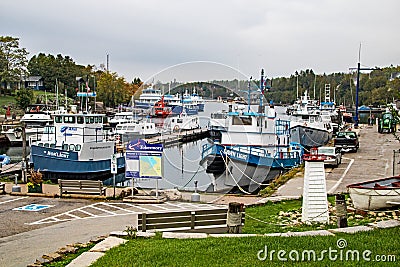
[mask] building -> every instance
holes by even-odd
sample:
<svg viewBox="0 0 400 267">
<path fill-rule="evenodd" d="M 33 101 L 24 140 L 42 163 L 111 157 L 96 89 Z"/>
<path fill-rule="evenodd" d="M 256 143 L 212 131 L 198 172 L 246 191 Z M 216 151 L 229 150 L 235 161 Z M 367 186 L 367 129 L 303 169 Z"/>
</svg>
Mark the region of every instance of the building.
<svg viewBox="0 0 400 267">
<path fill-rule="evenodd" d="M 25 87 L 26 88 L 32 89 L 35 90 L 44 90 L 44 78 L 41 76 L 28 76 L 22 80 Z"/>
</svg>

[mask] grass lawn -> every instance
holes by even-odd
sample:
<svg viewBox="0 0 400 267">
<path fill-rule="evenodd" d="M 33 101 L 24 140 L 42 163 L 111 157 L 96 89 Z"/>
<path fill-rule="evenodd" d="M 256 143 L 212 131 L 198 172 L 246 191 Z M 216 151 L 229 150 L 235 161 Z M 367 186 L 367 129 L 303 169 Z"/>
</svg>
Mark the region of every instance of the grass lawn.
<svg viewBox="0 0 400 267">
<path fill-rule="evenodd" d="M 289 266 L 293 265 L 300 266 L 397 266 L 400 260 L 399 227 L 390 229 L 379 230 L 358 233 L 354 235 L 348 234 L 342 234 L 334 236 L 298 237 L 263 237 L 229 238 L 187 239 L 186 240 L 164 239 L 158 237 L 150 239 L 134 239 L 121 246 L 112 249 L 91 266 L 199 266 Z M 339 239 L 344 239 L 348 246 L 338 247 Z M 390 256 L 390 262 L 378 262 L 374 259 L 385 259 L 389 261 Z M 279 260 L 277 252 L 283 250 L 279 256 L 287 261 Z M 275 251 L 271 257 L 271 250 Z M 363 252 L 368 249 L 372 252 Z M 357 262 L 357 252 L 359 256 Z M 397 259 L 397 263 L 392 261 Z"/>
<path fill-rule="evenodd" d="M 93 266 L 266 266 L 298 265 L 303 266 L 398 266 L 394 261 L 379 263 L 375 260 L 375 255 L 385 257 L 393 254 L 399 263 L 400 259 L 400 245 L 398 241 L 400 229 L 396 228 L 353 234 L 338 234 L 334 236 L 289 237 L 258 237 L 236 238 L 215 238 L 184 240 L 166 239 L 158 237 L 150 239 L 133 239 L 124 245 L 111 250 L 103 257 L 98 260 Z M 260 234 L 277 232 L 300 231 L 331 228 L 337 228 L 336 223 L 325 225 L 316 224 L 312 225 L 295 225 L 282 223 L 282 219 L 278 212 L 295 212 L 301 210 L 302 200 L 289 200 L 246 208 L 246 220 L 243 232 Z M 349 220 L 349 226 L 366 224 L 371 220 L 366 216 L 362 219 L 355 219 Z M 312 258 L 301 261 L 303 250 L 311 250 L 316 253 L 315 260 Z M 350 253 L 346 261 L 346 254 L 349 249 L 351 254 L 354 250 L 358 250 L 360 261 L 352 260 Z M 286 262 L 279 260 L 277 254 L 279 250 L 285 251 Z M 348 245 L 340 249 L 337 244 L 342 237 Z M 372 253 L 365 258 L 371 261 L 363 260 L 362 254 L 366 249 Z M 331 259 L 327 253 L 320 254 L 330 248 L 339 252 L 332 251 Z M 267 248 L 267 258 L 261 261 L 257 256 L 258 252 L 262 259 L 265 255 L 265 248 Z M 299 253 L 299 260 L 292 260 L 288 256 L 291 250 L 292 259 L 296 259 L 296 252 Z M 269 252 L 275 250 L 271 261 Z M 328 200 L 333 203 L 335 198 L 329 196 Z M 336 254 L 338 258 L 334 261 L 330 260 L 335 258 Z M 342 260 L 340 260 L 340 253 L 342 253 Z"/>
<path fill-rule="evenodd" d="M 266 266 L 298 265 L 303 266 L 398 266 L 389 255 L 394 255 L 396 260 L 400 262 L 400 245 L 399 241 L 400 227 L 353 234 L 337 234 L 333 236 L 291 237 L 269 237 L 265 236 L 236 238 L 216 238 L 179 240 L 175 239 L 162 239 L 159 233 L 155 238 L 147 239 L 139 238 L 130 240 L 125 244 L 110 250 L 92 266 Z M 328 225 L 315 224 L 307 225 L 292 222 L 297 221 L 278 215 L 283 212 L 297 218 L 302 204 L 302 200 L 289 200 L 273 203 L 269 202 L 264 205 L 246 208 L 246 219 L 243 233 L 255 233 L 259 234 L 337 228 L 335 221 Z M 376 219 L 368 215 L 362 216 L 349 216 L 348 226 L 364 225 Z M 355 249 L 359 252 L 359 261 L 353 259 L 350 254 L 346 261 L 346 253 L 353 253 Z M 339 248 L 337 244 L 339 239 L 344 239 L 347 246 Z M 279 260 L 277 252 L 281 249 L 286 255 L 280 255 L 288 261 Z M 387 259 L 385 263 L 374 261 L 377 255 Z M 366 250 L 370 250 L 371 254 L 366 255 L 370 261 L 364 260 L 362 253 Z M 315 261 L 312 253 L 309 259 L 307 250 L 315 252 Z M 327 197 L 330 203 L 334 203 L 334 197 Z M 266 249 L 267 251 L 266 259 L 260 260 L 257 256 L 264 258 Z M 302 253 L 305 253 L 306 258 L 302 261 Z M 331 255 L 327 254 L 331 248 Z M 297 252 L 300 257 L 296 259 Z M 271 256 L 271 250 L 275 251 Z M 289 258 L 289 252 L 292 258 Z"/>
<path fill-rule="evenodd" d="M 0 114 L 4 114 L 6 113 L 6 109 L 4 107 L 11 105 L 16 103 L 15 98 L 13 96 L 5 95 L 7 96 L 1 95 L 0 98 Z"/>
</svg>

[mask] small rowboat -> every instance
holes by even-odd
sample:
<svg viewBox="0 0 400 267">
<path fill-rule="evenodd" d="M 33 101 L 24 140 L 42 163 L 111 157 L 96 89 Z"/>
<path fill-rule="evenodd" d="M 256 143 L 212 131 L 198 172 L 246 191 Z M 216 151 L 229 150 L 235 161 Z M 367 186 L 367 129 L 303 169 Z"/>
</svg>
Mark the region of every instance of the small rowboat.
<svg viewBox="0 0 400 267">
<path fill-rule="evenodd" d="M 367 210 L 376 210 L 380 209 L 389 208 L 400 205 L 400 176 L 395 176 L 376 180 L 372 180 L 348 185 L 347 187 L 354 206 L 356 209 Z"/>
</svg>

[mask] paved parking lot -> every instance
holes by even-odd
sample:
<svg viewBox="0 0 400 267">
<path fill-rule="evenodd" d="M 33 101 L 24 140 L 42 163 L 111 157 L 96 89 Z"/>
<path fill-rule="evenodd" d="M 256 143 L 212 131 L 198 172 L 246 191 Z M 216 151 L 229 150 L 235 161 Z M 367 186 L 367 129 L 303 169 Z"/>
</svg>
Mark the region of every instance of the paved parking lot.
<svg viewBox="0 0 400 267">
<path fill-rule="evenodd" d="M 125 203 L 121 201 L 111 201 L 83 199 L 67 199 L 35 197 L 0 195 L 0 214 L 1 218 L 0 231 L 0 266 L 25 266 L 33 262 L 44 254 L 50 253 L 68 244 L 80 242 L 85 243 L 102 235 L 106 235 L 113 231 L 123 231 L 128 226 L 137 226 L 137 214 L 145 212 L 192 210 L 218 207 L 217 205 L 209 204 L 182 202 L 168 202 L 160 204 L 141 204 Z M 40 210 L 34 210 L 45 207 Z M 23 210 L 15 210 L 19 208 Z"/>
<path fill-rule="evenodd" d="M 133 215 L 144 212 L 149 213 L 157 211 L 168 211 L 193 210 L 203 208 L 213 208 L 217 205 L 183 202 L 170 202 L 159 204 L 141 204 L 125 203 L 121 201 L 96 201 L 88 199 L 66 199 L 22 196 L 0 195 L 0 211 L 2 222 L 0 225 L 0 238 L 40 228 L 52 224 L 77 220 L 93 220 L 101 218 Z M 44 208 L 39 210 L 38 208 Z"/>
</svg>

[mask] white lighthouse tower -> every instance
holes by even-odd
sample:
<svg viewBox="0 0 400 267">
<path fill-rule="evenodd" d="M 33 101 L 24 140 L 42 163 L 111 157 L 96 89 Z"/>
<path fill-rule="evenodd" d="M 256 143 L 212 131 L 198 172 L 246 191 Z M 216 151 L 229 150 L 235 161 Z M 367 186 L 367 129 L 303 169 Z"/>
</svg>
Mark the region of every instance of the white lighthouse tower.
<svg viewBox="0 0 400 267">
<path fill-rule="evenodd" d="M 310 150 L 310 154 L 305 154 L 303 158 L 305 162 L 305 170 L 303 192 L 302 215 L 302 222 L 308 223 L 309 222 L 329 223 L 329 216 L 327 196 L 326 185 L 325 173 L 324 166 L 325 155 L 319 155 L 317 148 L 313 148 Z"/>
</svg>

